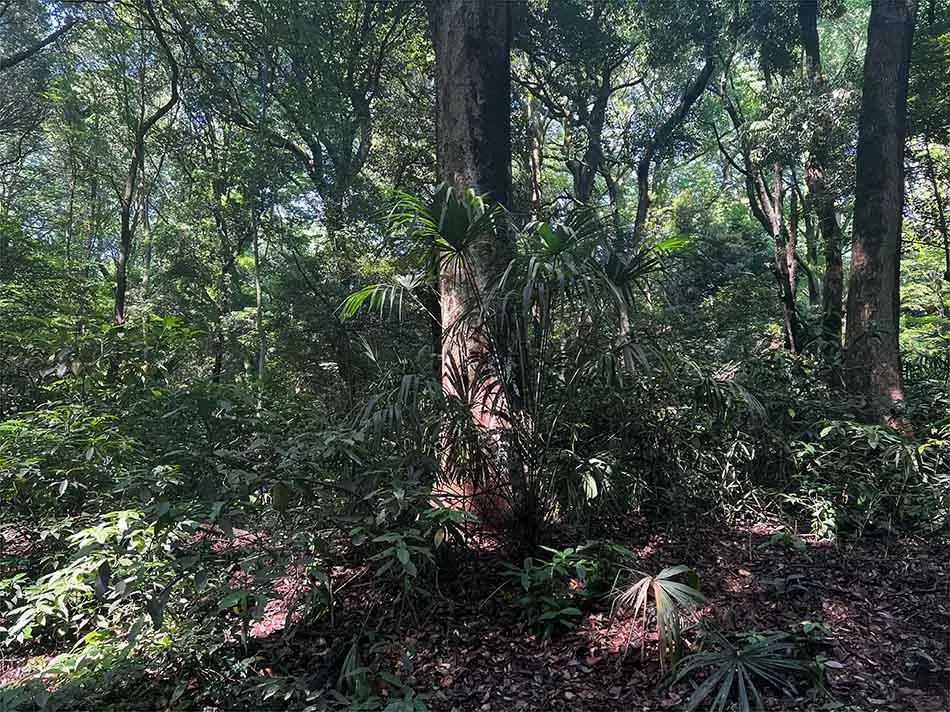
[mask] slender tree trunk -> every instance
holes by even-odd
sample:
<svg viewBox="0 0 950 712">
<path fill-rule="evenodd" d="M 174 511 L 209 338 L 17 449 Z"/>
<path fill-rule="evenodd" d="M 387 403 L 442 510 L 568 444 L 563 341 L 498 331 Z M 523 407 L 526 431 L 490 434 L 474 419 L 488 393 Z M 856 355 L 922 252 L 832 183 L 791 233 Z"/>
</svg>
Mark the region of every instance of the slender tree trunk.
<svg viewBox="0 0 950 712">
<path fill-rule="evenodd" d="M 838 365 L 840 360 L 844 281 L 842 259 L 842 237 L 836 214 L 835 198 L 825 182 L 825 171 L 828 164 L 827 127 L 819 124 L 812 135 L 811 146 L 805 169 L 805 178 L 810 200 L 814 208 L 823 242 L 826 267 L 823 280 L 821 325 L 823 339 L 826 346 L 824 355 L 833 386 L 841 383 Z M 814 92 L 821 90 L 824 84 L 817 24 L 818 10 L 818 0 L 799 0 L 798 14 L 803 46 L 805 51 L 806 74 Z"/>
<path fill-rule="evenodd" d="M 581 204 L 588 204 L 592 198 L 596 177 L 599 173 L 603 159 L 603 152 L 602 141 L 608 103 L 611 92 L 611 80 L 610 73 L 605 70 L 587 122 L 587 147 L 581 160 L 572 159 L 568 161 L 568 167 L 572 175 L 574 198 Z"/>
<path fill-rule="evenodd" d="M 164 32 L 156 15 L 152 0 L 146 0 L 143 8 L 170 70 L 170 97 L 151 114 L 146 114 L 144 90 L 140 95 L 140 113 L 134 129 L 132 151 L 125 184 L 120 197 L 120 239 L 119 250 L 115 261 L 116 275 L 114 307 L 114 321 L 117 326 L 122 326 L 126 319 L 127 276 L 128 264 L 132 250 L 135 226 L 132 221 L 132 211 L 139 173 L 144 166 L 145 144 L 146 138 L 152 129 L 179 101 L 179 66 L 165 38 Z"/>
<path fill-rule="evenodd" d="M 541 177 L 543 158 L 542 150 L 543 140 L 543 133 L 542 122 L 538 114 L 535 100 L 530 98 L 526 103 L 527 111 L 527 121 L 530 138 L 530 155 L 531 193 L 531 210 L 533 219 L 538 219 L 540 215 L 542 198 Z"/>
<path fill-rule="evenodd" d="M 131 255 L 134 232 L 132 214 L 137 175 L 139 170 L 141 153 L 144 149 L 144 137 L 137 132 L 124 188 L 120 198 L 120 230 L 118 251 L 115 260 L 114 315 L 114 324 L 121 327 L 126 322 L 126 305 L 128 276 L 128 265 Z"/>
<path fill-rule="evenodd" d="M 798 263 L 797 259 L 798 233 L 798 205 L 797 192 L 792 189 L 790 200 L 788 227 L 788 241 L 786 247 L 786 268 L 788 272 L 788 279 L 790 290 L 793 297 L 797 296 L 798 286 Z"/>
<path fill-rule="evenodd" d="M 152 257 L 152 235 L 149 211 L 149 201 L 143 166 L 141 171 L 141 175 L 139 189 L 139 205 L 138 210 L 141 217 L 142 233 L 142 240 L 144 247 L 144 258 L 142 280 L 143 297 L 147 298 L 149 293 Z"/>
<path fill-rule="evenodd" d="M 646 146 L 637 166 L 637 179 L 638 203 L 633 232 L 633 244 L 639 244 L 643 240 L 650 203 L 650 174 L 651 166 L 656 157 L 666 148 L 674 133 L 683 123 L 694 105 L 706 90 L 715 68 L 715 61 L 711 58 L 707 58 L 702 68 L 686 87 L 678 105 L 674 111 L 658 129 L 650 142 Z"/>
<path fill-rule="evenodd" d="M 782 195 L 783 191 L 782 166 L 777 163 L 773 165 L 774 189 L 770 192 L 763 170 L 752 160 L 750 147 L 743 141 L 740 149 L 743 163 L 742 170 L 748 202 L 753 216 L 772 237 L 774 246 L 774 262 L 772 270 L 776 280 L 783 313 L 783 329 L 786 348 L 797 354 L 802 338 L 801 324 L 798 313 L 796 294 L 789 280 L 789 235 L 783 221 Z M 723 101 L 723 105 L 736 131 L 740 133 L 743 120 L 728 94 L 724 77 L 717 92 Z"/>
<path fill-rule="evenodd" d="M 925 171 L 933 192 L 936 215 L 936 225 L 941 237 L 945 255 L 945 265 L 944 280 L 950 281 L 950 230 L 947 219 L 946 208 L 938 180 L 936 169 L 930 148 L 929 142 L 925 142 Z"/>
<path fill-rule="evenodd" d="M 6 277 L 7 273 L 10 269 L 9 258 L 9 241 L 8 214 L 9 209 L 7 200 L 4 199 L 4 196 L 0 195 L 0 277 Z"/>
<path fill-rule="evenodd" d="M 252 250 L 253 248 L 255 294 L 255 320 L 258 338 L 257 378 L 258 382 L 263 381 L 265 372 L 267 349 L 266 335 L 263 322 L 262 283 L 260 274 L 259 229 L 259 219 L 256 211 L 254 217 Z"/>
<path fill-rule="evenodd" d="M 777 163 L 773 166 L 774 181 L 771 210 L 768 214 L 774 246 L 774 270 L 783 310 L 785 345 L 793 353 L 798 353 L 800 349 L 800 324 L 798 316 L 796 293 L 791 265 L 795 260 L 793 251 L 794 247 L 791 236 L 784 222 L 784 198 L 783 167 Z M 768 203 L 768 191 L 765 190 L 764 181 L 760 181 L 761 201 Z"/>
<path fill-rule="evenodd" d="M 817 228 L 812 201 L 810 195 L 806 194 L 804 202 L 804 209 L 803 214 L 807 263 L 810 267 L 808 285 L 808 292 L 809 306 L 818 307 L 821 302 L 820 291 L 813 272 L 818 262 Z"/>
<path fill-rule="evenodd" d="M 67 208 L 66 231 L 65 259 L 68 264 L 72 256 L 72 245 L 75 228 L 74 224 L 75 218 L 75 198 L 77 179 L 77 170 L 74 161 L 70 160 L 70 167 L 69 192 Z"/>
<path fill-rule="evenodd" d="M 89 196 L 89 219 L 87 228 L 84 239 L 82 258 L 83 262 L 82 271 L 82 275 L 83 279 L 87 279 L 89 275 L 89 271 L 95 238 L 98 232 L 98 204 L 99 200 L 97 166 L 97 162 L 93 159 Z"/>
<path fill-rule="evenodd" d="M 847 328 L 843 376 L 849 390 L 868 399 L 872 415 L 898 427 L 907 426 L 899 413 L 904 397 L 899 344 L 900 270 L 901 229 L 904 198 L 904 153 L 908 76 L 913 33 L 917 10 L 917 0 L 873 0 L 869 24 L 857 152 L 852 254 L 847 305 Z"/>
<path fill-rule="evenodd" d="M 233 300 L 232 295 L 232 276 L 234 257 L 222 243 L 220 250 L 221 270 L 217 278 L 215 307 L 216 311 L 215 328 L 215 354 L 212 377 L 213 383 L 220 383 L 224 372 L 224 364 L 227 347 L 227 330 L 226 321 L 232 311 Z"/>
</svg>

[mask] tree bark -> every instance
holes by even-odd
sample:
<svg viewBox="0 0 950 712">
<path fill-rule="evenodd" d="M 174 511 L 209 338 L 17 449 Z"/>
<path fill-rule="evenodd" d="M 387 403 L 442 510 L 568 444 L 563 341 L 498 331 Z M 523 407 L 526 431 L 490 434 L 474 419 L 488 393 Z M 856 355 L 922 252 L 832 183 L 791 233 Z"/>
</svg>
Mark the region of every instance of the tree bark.
<svg viewBox="0 0 950 712">
<path fill-rule="evenodd" d="M 777 162 L 773 167 L 774 186 L 771 194 L 772 198 L 771 208 L 766 214 L 770 224 L 774 248 L 774 270 L 783 311 L 785 346 L 792 353 L 799 353 L 801 346 L 801 330 L 797 307 L 797 293 L 795 279 L 795 270 L 791 269 L 795 262 L 795 242 L 784 221 L 784 201 L 783 166 Z M 763 179 L 759 178 L 759 201 L 766 207 L 769 203 L 769 194 Z"/>
<path fill-rule="evenodd" d="M 611 82 L 611 72 L 605 67 L 587 122 L 587 147 L 581 160 L 569 159 L 567 165 L 572 175 L 574 196 L 577 202 L 585 205 L 589 204 L 593 194 L 596 177 L 599 173 L 603 162 L 603 133 L 609 100 L 612 93 Z"/>
<path fill-rule="evenodd" d="M 753 161 L 748 143 L 741 139 L 743 120 L 727 91 L 724 78 L 716 92 L 723 100 L 723 105 L 737 133 L 740 133 L 740 152 L 743 165 L 734 164 L 743 174 L 748 203 L 753 216 L 772 237 L 774 246 L 774 262 L 772 269 L 777 285 L 783 313 L 783 329 L 786 348 L 793 353 L 798 353 L 803 334 L 797 307 L 797 294 L 790 281 L 789 262 L 795 258 L 793 245 L 790 251 L 790 238 L 783 219 L 783 194 L 782 166 L 777 163 L 773 165 L 774 191 L 769 190 L 763 169 Z M 732 159 L 719 141 L 721 150 L 732 163 Z"/>
<path fill-rule="evenodd" d="M 869 24 L 857 152 L 852 254 L 847 305 L 847 327 L 843 371 L 846 386 L 851 392 L 867 397 L 870 415 L 898 427 L 907 425 L 898 412 L 904 399 L 899 342 L 899 287 L 902 215 L 904 199 L 904 156 L 908 76 L 913 33 L 917 10 L 917 0 L 873 0 Z"/>
<path fill-rule="evenodd" d="M 542 188 L 541 181 L 543 162 L 543 143 L 544 135 L 542 118 L 538 114 L 535 98 L 529 98 L 526 103 L 528 128 L 530 144 L 529 166 L 531 177 L 531 215 L 533 219 L 540 219 L 542 203 Z"/>
<path fill-rule="evenodd" d="M 492 203 L 508 207 L 511 181 L 509 9 L 506 3 L 495 0 L 430 0 L 427 5 L 436 59 L 438 168 L 441 179 L 461 194 L 468 188 L 487 195 Z M 475 296 L 474 290 L 484 286 L 489 276 L 502 270 L 514 253 L 514 246 L 502 228 L 495 235 L 485 236 L 468 261 L 477 283 L 471 285 L 454 264 L 443 268 L 440 280 L 442 327 L 442 373 L 444 386 L 449 369 L 461 367 L 473 353 L 480 353 L 486 347 L 480 329 L 458 323 Z"/>
<path fill-rule="evenodd" d="M 460 195 L 468 188 L 486 196 L 491 203 L 507 207 L 510 199 L 511 165 L 510 111 L 511 96 L 509 4 L 495 0 L 428 0 L 427 8 L 436 61 L 436 125 L 439 178 Z M 505 519 L 516 513 L 525 526 L 521 534 L 525 541 L 535 536 L 528 527 L 536 521 L 525 493 L 523 468 L 511 451 L 512 409 L 500 380 L 507 363 L 506 345 L 491 342 L 487 327 L 479 314 L 488 284 L 503 270 L 515 253 L 506 225 L 498 225 L 464 254 L 464 266 L 456 259 L 444 259 L 438 276 L 441 307 L 441 382 L 448 396 L 465 398 L 475 423 L 486 437 L 488 469 L 482 473 L 453 471 L 453 463 L 446 461 L 447 473 L 468 494 L 470 506 L 486 521 Z M 508 498 L 499 498 L 499 492 L 509 492 Z M 469 392 L 459 392 L 466 383 Z"/>
<path fill-rule="evenodd" d="M 262 283 L 260 269 L 260 256 L 259 243 L 260 221 L 256 206 L 253 206 L 254 212 L 252 231 L 253 237 L 252 243 L 254 267 L 255 301 L 255 323 L 258 339 L 258 351 L 256 375 L 258 382 L 263 382 L 266 368 L 267 346 L 266 334 L 263 322 L 263 301 Z"/>
</svg>

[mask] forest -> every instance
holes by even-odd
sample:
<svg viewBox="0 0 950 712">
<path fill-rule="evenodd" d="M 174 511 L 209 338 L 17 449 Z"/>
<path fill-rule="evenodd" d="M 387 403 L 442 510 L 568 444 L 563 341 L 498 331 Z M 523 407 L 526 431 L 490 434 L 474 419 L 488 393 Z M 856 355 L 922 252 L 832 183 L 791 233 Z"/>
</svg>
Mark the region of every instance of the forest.
<svg viewBox="0 0 950 712">
<path fill-rule="evenodd" d="M 75 711 L 693 712 L 944 712 L 950 708 L 950 0 L 0 0 L 0 712 Z"/>
</svg>

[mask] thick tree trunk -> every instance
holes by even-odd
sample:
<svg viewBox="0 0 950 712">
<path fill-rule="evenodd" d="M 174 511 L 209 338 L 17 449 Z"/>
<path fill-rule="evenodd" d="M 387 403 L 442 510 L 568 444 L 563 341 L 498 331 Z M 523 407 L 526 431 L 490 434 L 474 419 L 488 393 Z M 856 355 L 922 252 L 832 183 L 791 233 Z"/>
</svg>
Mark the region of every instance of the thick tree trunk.
<svg viewBox="0 0 950 712">
<path fill-rule="evenodd" d="M 869 25 L 857 153 L 852 255 L 847 306 L 847 328 L 843 376 L 848 389 L 867 398 L 874 414 L 895 425 L 902 426 L 902 419 L 894 412 L 904 400 L 899 343 L 899 285 L 902 214 L 904 198 L 904 151 L 908 76 L 912 39 L 917 9 L 917 0 L 873 0 Z"/>
<path fill-rule="evenodd" d="M 464 254 L 464 265 L 454 258 L 443 261 L 439 278 L 441 309 L 441 380 L 446 394 L 466 398 L 472 417 L 486 437 L 487 470 L 458 472 L 446 456 L 447 473 L 466 495 L 470 506 L 487 522 L 518 521 L 522 541 L 533 541 L 538 518 L 526 487 L 523 468 L 511 449 L 513 407 L 500 383 L 499 367 L 507 369 L 506 345 L 492 342 L 479 312 L 487 285 L 503 270 L 515 253 L 506 225 L 498 225 Z M 469 188 L 487 196 L 490 203 L 509 206 L 511 177 L 509 20 L 509 4 L 495 0 L 428 0 L 427 7 L 436 60 L 438 170 L 441 179 L 459 193 Z M 451 453 L 451 442 L 443 454 Z"/>
<path fill-rule="evenodd" d="M 509 204 L 511 151 L 510 113 L 509 6 L 496 0 L 431 0 L 427 5 L 436 59 L 438 168 L 441 179 L 460 192 L 470 187 L 503 207 Z M 444 267 L 440 278 L 442 327 L 442 372 L 444 386 L 450 371 L 459 368 L 485 348 L 484 336 L 476 324 L 461 325 L 463 314 L 471 307 L 476 291 L 505 266 L 514 253 L 514 246 L 500 225 L 497 234 L 485 236 L 470 257 L 468 264 L 477 284 L 472 285 L 454 262 Z"/>
</svg>

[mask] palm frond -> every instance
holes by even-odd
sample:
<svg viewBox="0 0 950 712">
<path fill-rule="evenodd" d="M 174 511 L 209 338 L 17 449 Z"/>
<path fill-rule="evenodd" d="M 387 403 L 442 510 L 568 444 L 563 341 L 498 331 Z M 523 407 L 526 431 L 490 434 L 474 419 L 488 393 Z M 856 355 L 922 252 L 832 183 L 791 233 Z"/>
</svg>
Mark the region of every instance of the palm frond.
<svg viewBox="0 0 950 712">
<path fill-rule="evenodd" d="M 635 581 L 624 588 L 615 591 L 613 607 L 614 611 L 632 609 L 632 620 L 640 622 L 645 633 L 648 626 L 648 603 L 650 593 L 653 599 L 661 668 L 668 655 L 676 660 L 681 644 L 682 621 L 687 613 L 702 605 L 706 599 L 699 590 L 687 584 L 674 580 L 678 576 L 692 571 L 687 566 L 679 565 L 665 568 L 655 576 L 641 571 L 632 571 Z M 644 649 L 645 636 L 641 643 L 641 655 Z"/>
<path fill-rule="evenodd" d="M 810 666 L 806 661 L 786 656 L 791 644 L 789 636 L 780 633 L 762 636 L 753 636 L 743 645 L 736 645 L 721 634 L 713 632 L 705 636 L 717 649 L 692 654 L 683 659 L 677 667 L 674 682 L 678 682 L 699 672 L 710 669 L 705 680 L 696 687 L 685 708 L 686 712 L 696 710 L 715 693 L 709 708 L 710 712 L 723 712 L 734 698 L 740 712 L 764 711 L 760 686 L 764 684 L 782 692 L 793 693 L 792 677 L 808 672 Z"/>
</svg>

